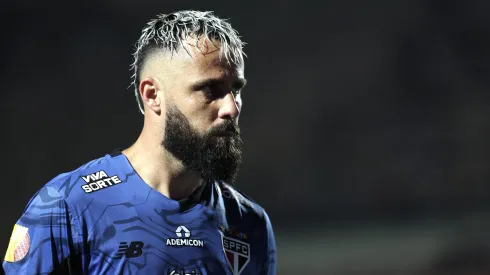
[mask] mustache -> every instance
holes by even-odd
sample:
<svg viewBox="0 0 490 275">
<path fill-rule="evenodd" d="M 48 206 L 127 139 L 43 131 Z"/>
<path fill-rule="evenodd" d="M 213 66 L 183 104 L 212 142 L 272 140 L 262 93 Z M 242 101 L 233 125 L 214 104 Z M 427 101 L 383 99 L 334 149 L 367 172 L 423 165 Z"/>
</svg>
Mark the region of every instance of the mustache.
<svg viewBox="0 0 490 275">
<path fill-rule="evenodd" d="M 228 132 L 228 133 L 232 133 L 235 135 L 240 135 L 240 129 L 237 123 L 228 120 L 213 128 L 209 131 L 208 135 L 214 136 L 212 135 L 217 135 Z"/>
</svg>

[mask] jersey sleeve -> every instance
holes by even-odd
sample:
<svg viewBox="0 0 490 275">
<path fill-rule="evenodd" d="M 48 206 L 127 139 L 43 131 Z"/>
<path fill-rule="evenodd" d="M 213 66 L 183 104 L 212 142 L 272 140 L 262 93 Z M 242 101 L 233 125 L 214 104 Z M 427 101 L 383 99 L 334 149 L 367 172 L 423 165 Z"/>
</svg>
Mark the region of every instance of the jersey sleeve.
<svg viewBox="0 0 490 275">
<path fill-rule="evenodd" d="M 276 246 L 275 235 L 273 229 L 272 224 L 268 215 L 264 212 L 266 235 L 267 240 L 266 241 L 267 245 L 265 257 L 260 275 L 276 275 Z"/>
<path fill-rule="evenodd" d="M 76 222 L 70 211 L 66 202 L 59 192 L 53 187 L 45 186 L 31 199 L 23 213 L 14 226 L 2 267 L 5 274 L 78 274 L 81 269 L 78 250 L 80 252 L 80 237 Z"/>
</svg>

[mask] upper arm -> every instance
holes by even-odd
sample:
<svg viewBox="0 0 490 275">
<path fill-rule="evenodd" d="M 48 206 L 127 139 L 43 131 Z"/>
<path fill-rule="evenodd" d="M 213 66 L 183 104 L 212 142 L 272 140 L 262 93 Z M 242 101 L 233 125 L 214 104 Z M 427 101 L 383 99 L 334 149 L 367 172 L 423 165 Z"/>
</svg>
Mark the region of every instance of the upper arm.
<svg viewBox="0 0 490 275">
<path fill-rule="evenodd" d="M 12 233 L 7 251 L 2 266 L 6 274 L 45 274 L 58 272 L 62 269 L 69 268 L 73 273 L 73 269 L 78 269 L 75 265 L 80 262 L 76 260 L 80 245 L 78 228 L 66 202 L 57 190 L 51 187 L 44 187 L 31 199 L 22 215 L 15 225 Z"/>
</svg>

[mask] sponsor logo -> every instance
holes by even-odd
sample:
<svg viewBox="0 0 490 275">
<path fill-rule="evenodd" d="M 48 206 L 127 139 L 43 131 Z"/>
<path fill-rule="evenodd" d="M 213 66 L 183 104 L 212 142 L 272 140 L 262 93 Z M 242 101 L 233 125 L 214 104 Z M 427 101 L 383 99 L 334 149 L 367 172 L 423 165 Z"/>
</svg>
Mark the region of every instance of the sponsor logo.
<svg viewBox="0 0 490 275">
<path fill-rule="evenodd" d="M 169 246 L 189 246 L 202 247 L 204 246 L 204 242 L 203 240 L 195 239 L 191 239 L 191 232 L 187 227 L 183 226 L 179 226 L 175 231 L 176 235 L 179 238 L 168 238 L 166 241 L 166 245 Z"/>
<path fill-rule="evenodd" d="M 27 254 L 30 248 L 30 237 L 28 233 L 28 228 L 17 224 L 15 224 L 13 230 L 7 250 L 4 260 L 7 262 L 16 262 L 24 258 Z"/>
<path fill-rule="evenodd" d="M 118 251 L 115 257 L 115 259 L 120 259 L 124 256 L 127 258 L 132 258 L 137 257 L 142 255 L 142 249 L 144 245 L 144 243 L 140 241 L 136 241 L 134 242 L 130 242 L 129 246 L 127 242 L 122 242 L 120 243 Z"/>
<path fill-rule="evenodd" d="M 197 272 L 199 271 L 192 270 L 188 271 L 182 270 L 177 270 L 175 269 L 171 271 L 167 274 L 172 275 L 202 275 L 202 273 Z"/>
<path fill-rule="evenodd" d="M 226 236 L 222 236 L 223 240 L 223 246 L 227 261 L 234 275 L 239 275 L 244 270 L 246 266 L 250 261 L 250 246 L 248 243 Z"/>
<path fill-rule="evenodd" d="M 190 230 L 186 227 L 184 226 L 180 226 L 176 229 L 175 233 L 176 232 L 177 237 L 182 238 L 182 237 L 189 238 L 190 238 L 191 234 Z"/>
<path fill-rule="evenodd" d="M 105 171 L 101 170 L 101 171 L 96 172 L 82 177 L 86 184 L 85 184 L 81 186 L 85 193 L 90 193 L 107 188 L 120 183 L 122 182 L 118 176 L 117 175 L 113 176 L 108 176 Z"/>
</svg>

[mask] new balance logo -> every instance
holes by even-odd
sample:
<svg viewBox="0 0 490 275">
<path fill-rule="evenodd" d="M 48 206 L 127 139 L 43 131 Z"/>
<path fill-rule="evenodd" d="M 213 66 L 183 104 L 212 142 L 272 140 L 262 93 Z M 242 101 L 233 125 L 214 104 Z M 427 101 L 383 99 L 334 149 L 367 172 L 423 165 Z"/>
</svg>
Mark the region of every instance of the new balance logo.
<svg viewBox="0 0 490 275">
<path fill-rule="evenodd" d="M 133 258 L 142 255 L 142 249 L 144 245 L 144 243 L 140 241 L 134 241 L 136 242 L 131 242 L 128 246 L 128 242 L 121 242 L 119 246 L 119 249 L 115 257 L 115 259 L 119 259 L 123 257 L 124 256 L 127 258 Z"/>
<path fill-rule="evenodd" d="M 195 239 L 191 239 L 191 232 L 187 227 L 182 225 L 182 226 L 177 227 L 175 233 L 178 238 L 168 238 L 166 241 L 166 245 L 169 246 L 189 246 L 202 247 L 204 246 L 204 242 L 203 240 Z"/>
</svg>

